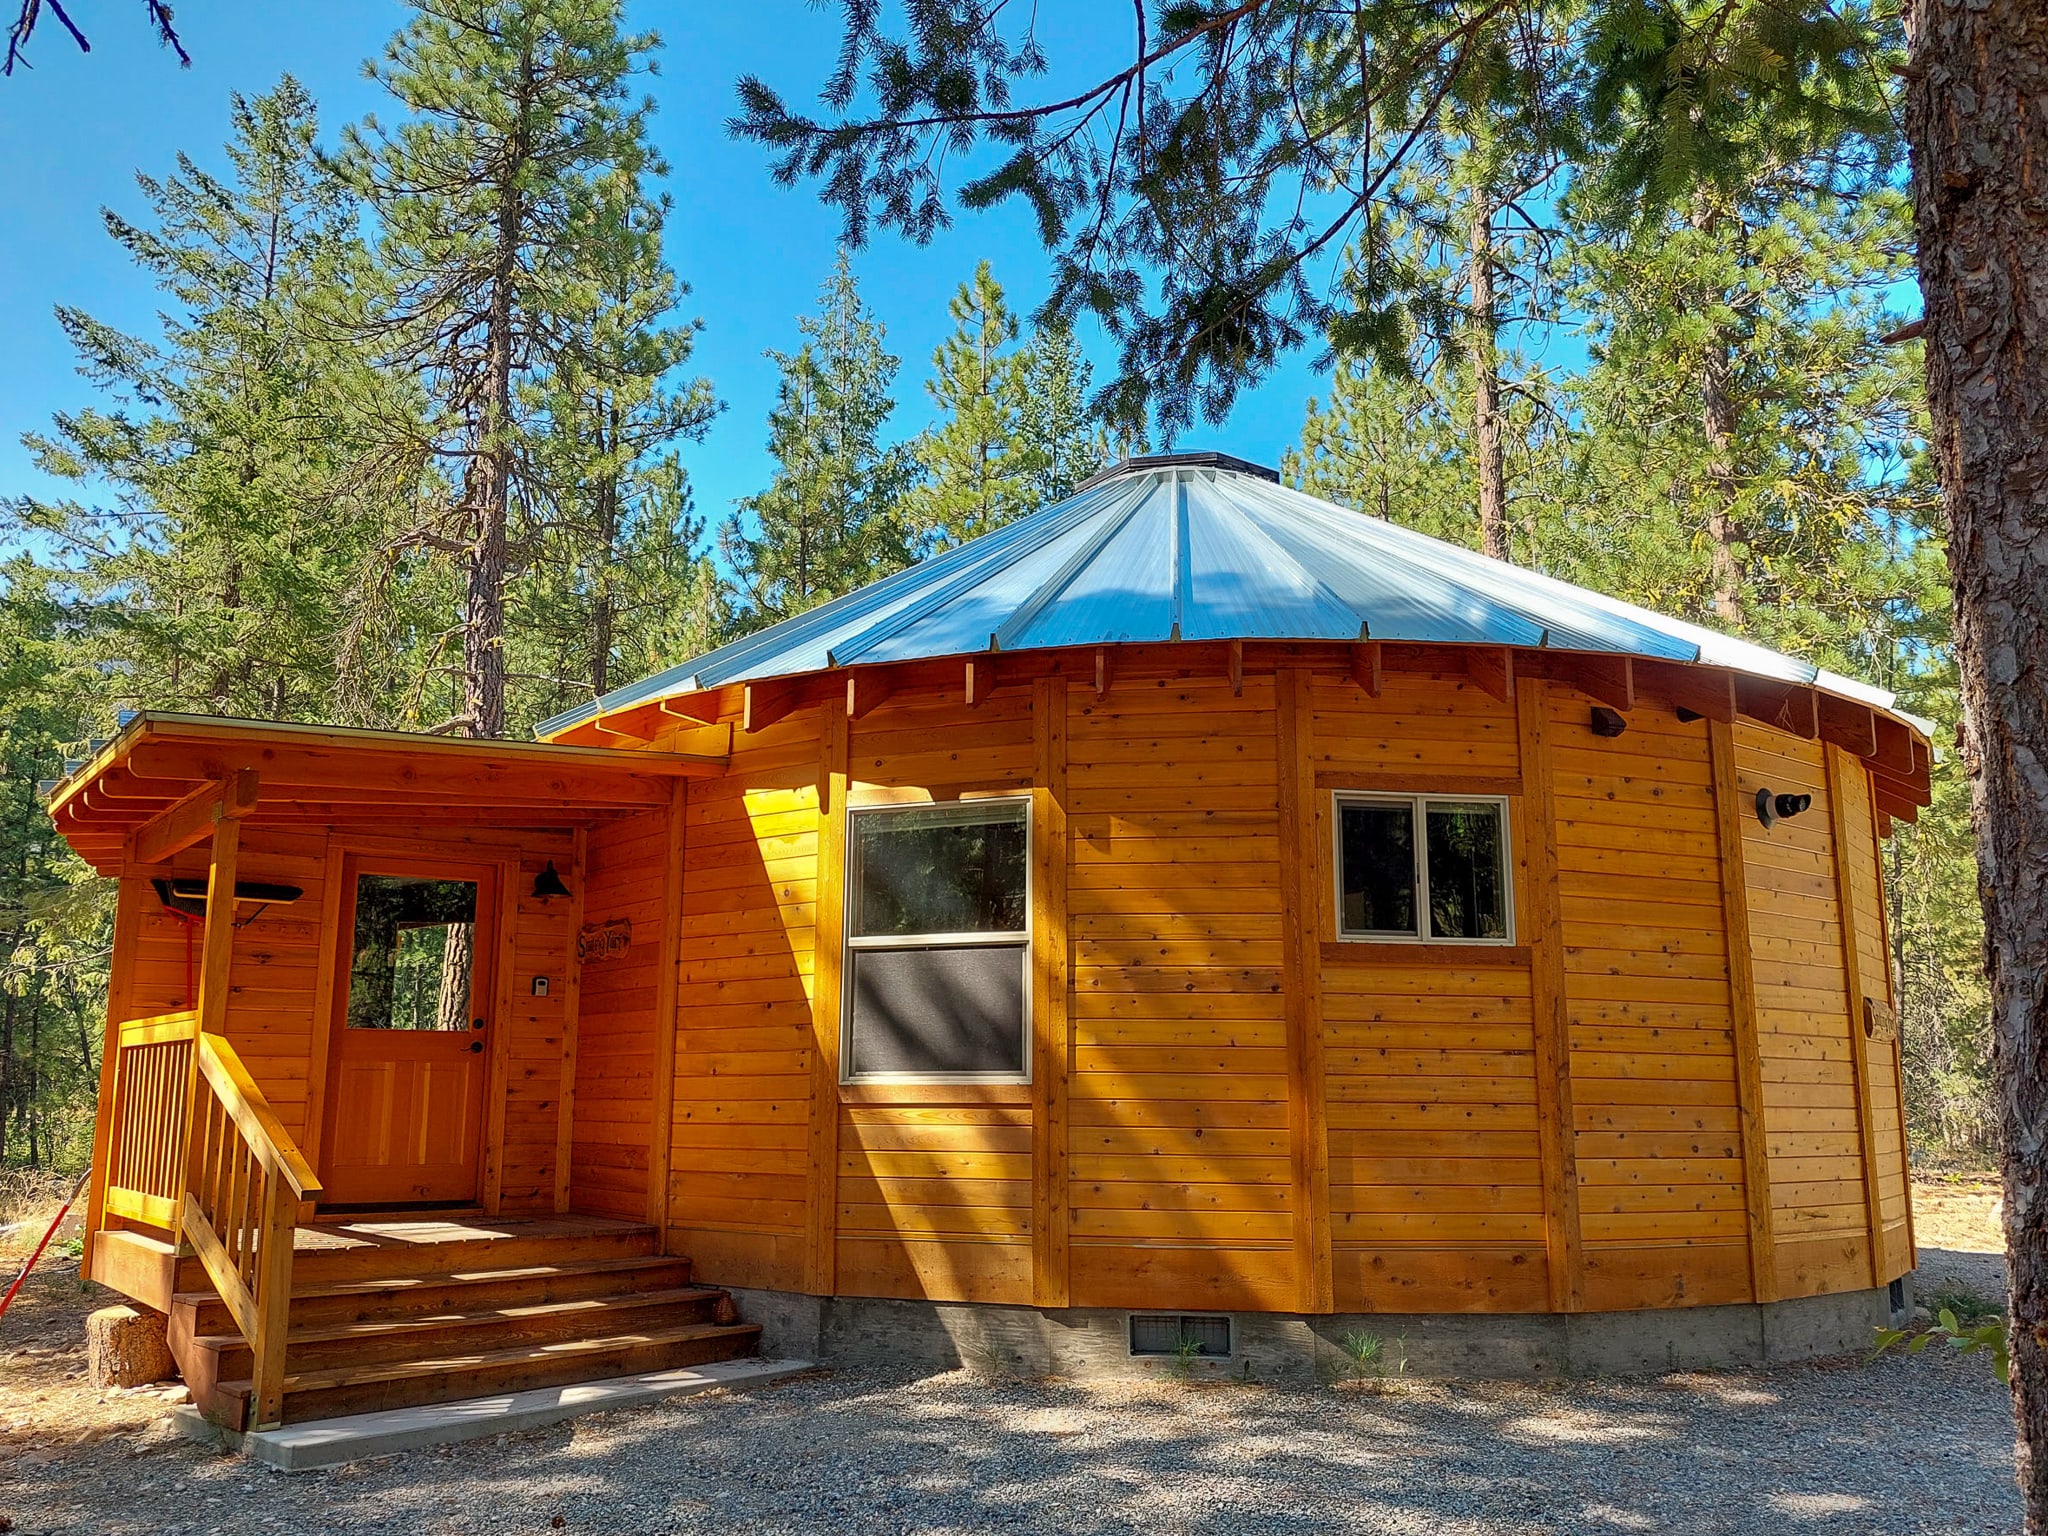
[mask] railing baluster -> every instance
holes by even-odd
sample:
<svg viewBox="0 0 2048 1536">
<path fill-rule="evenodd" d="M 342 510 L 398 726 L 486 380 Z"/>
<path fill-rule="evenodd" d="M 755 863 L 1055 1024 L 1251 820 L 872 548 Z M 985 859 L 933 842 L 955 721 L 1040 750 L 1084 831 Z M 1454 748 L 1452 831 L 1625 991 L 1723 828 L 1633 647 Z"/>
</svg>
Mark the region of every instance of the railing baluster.
<svg viewBox="0 0 2048 1536">
<path fill-rule="evenodd" d="M 167 1226 L 196 1252 L 256 1358 L 249 1428 L 266 1428 L 281 1421 L 294 1235 L 301 1203 L 318 1198 L 320 1185 L 227 1040 L 198 1032 L 197 1015 L 188 1012 L 121 1023 L 104 1148 L 106 1210 L 113 1218 Z"/>
</svg>

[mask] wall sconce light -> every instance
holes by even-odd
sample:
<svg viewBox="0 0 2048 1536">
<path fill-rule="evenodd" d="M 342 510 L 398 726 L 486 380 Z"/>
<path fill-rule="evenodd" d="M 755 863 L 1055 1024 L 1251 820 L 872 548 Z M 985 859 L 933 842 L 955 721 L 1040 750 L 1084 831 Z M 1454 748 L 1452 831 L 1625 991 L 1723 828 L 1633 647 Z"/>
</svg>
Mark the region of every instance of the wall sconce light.
<svg viewBox="0 0 2048 1536">
<path fill-rule="evenodd" d="M 1812 801 L 1811 794 L 1775 794 L 1766 787 L 1756 793 L 1756 812 L 1759 822 L 1768 829 L 1778 821 L 1798 815 L 1810 808 Z"/>
<path fill-rule="evenodd" d="M 534 897 L 543 900 L 559 896 L 570 896 L 570 892 L 557 872 L 552 860 L 549 860 L 540 874 L 534 879 L 533 892 Z"/>
<path fill-rule="evenodd" d="M 1621 736 L 1627 730 L 1627 721 L 1620 713 L 1608 707 L 1595 705 L 1591 708 L 1590 728 L 1596 737 L 1611 739 Z"/>
</svg>

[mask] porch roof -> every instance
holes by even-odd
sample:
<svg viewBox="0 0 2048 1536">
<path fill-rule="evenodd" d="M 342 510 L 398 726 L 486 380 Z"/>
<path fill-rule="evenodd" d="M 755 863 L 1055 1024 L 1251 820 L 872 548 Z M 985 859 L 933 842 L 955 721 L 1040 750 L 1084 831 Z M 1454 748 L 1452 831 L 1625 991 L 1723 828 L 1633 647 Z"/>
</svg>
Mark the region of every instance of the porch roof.
<svg viewBox="0 0 2048 1536">
<path fill-rule="evenodd" d="M 149 712 L 132 717 L 116 736 L 54 786 L 46 803 L 55 828 L 101 874 L 118 874 L 125 865 L 155 865 L 204 840 L 224 814 L 254 825 L 386 827 L 409 822 L 567 827 L 669 804 L 678 779 L 722 775 L 725 757 L 550 745 L 531 741 L 477 740 L 401 732 Z"/>
</svg>

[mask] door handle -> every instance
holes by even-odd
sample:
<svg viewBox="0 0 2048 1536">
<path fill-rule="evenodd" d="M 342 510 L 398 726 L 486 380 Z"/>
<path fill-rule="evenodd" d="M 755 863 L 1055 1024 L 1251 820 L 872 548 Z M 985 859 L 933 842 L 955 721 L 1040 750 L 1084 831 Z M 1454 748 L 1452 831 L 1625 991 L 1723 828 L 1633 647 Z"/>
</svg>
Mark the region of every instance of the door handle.
<svg viewBox="0 0 2048 1536">
<path fill-rule="evenodd" d="M 481 1031 L 485 1029 L 486 1025 L 486 1021 L 482 1018 L 475 1018 L 472 1022 L 472 1029 L 475 1031 Z"/>
<path fill-rule="evenodd" d="M 473 1054 L 479 1054 L 484 1050 L 483 1042 L 479 1041 L 470 1042 L 468 1049 Z"/>
</svg>

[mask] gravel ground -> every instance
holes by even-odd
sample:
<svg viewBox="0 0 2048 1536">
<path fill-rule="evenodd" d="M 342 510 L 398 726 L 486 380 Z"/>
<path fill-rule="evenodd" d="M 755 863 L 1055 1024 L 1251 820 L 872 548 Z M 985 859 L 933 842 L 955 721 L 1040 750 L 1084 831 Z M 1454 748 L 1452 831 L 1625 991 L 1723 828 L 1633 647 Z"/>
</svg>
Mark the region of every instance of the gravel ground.
<svg viewBox="0 0 2048 1536">
<path fill-rule="evenodd" d="M 14 1450 L 0 1472 L 0 1504 L 18 1533 L 321 1532 L 926 1533 L 1035 1531 L 1105 1533 L 1392 1532 L 1460 1536 L 1548 1533 L 1991 1532 L 2017 1529 L 2008 1401 L 1981 1361 L 1932 1352 L 1918 1359 L 1560 1386 L 1399 1384 L 1378 1390 L 1073 1386 L 845 1372 L 748 1392 L 707 1396 L 486 1442 L 287 1478 L 185 1443 L 167 1424 L 81 1446 Z"/>
<path fill-rule="evenodd" d="M 109 1299 L 61 1263 L 34 1277 L 0 1332 L 0 1532 L 297 1536 L 329 1532 L 449 1533 L 601 1532 L 632 1536 L 1046 1532 L 1196 1536 L 1344 1532 L 1461 1536 L 1605 1536 L 1609 1533 L 1973 1533 L 2017 1531 L 2009 1400 L 1983 1360 L 1935 1349 L 1915 1358 L 1559 1385 L 1405 1383 L 1319 1390 L 987 1381 L 963 1373 L 919 1379 L 855 1370 L 585 1419 L 571 1425 L 289 1478 L 197 1446 L 175 1433 L 159 1392 L 99 1393 L 83 1379 L 82 1315 Z M 1986 1240 L 1976 1200 L 1953 1231 L 1929 1222 L 1918 1283 L 1924 1294 L 1944 1277 L 1991 1294 L 2002 1284 L 2002 1258 Z"/>
</svg>

